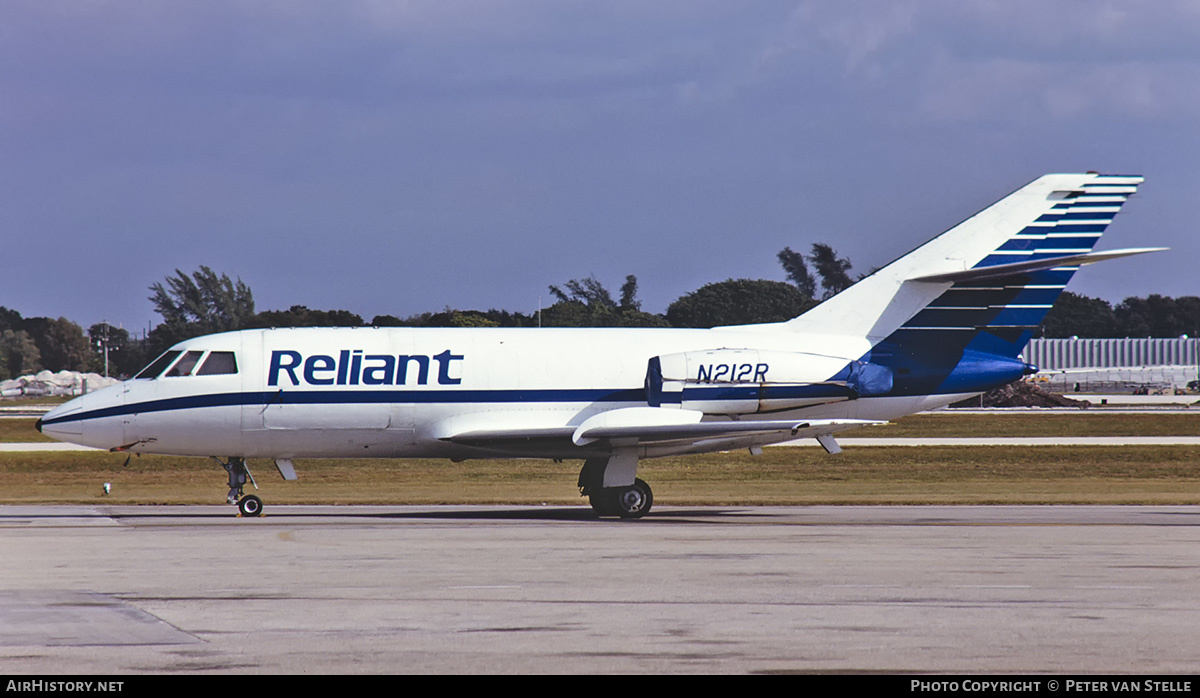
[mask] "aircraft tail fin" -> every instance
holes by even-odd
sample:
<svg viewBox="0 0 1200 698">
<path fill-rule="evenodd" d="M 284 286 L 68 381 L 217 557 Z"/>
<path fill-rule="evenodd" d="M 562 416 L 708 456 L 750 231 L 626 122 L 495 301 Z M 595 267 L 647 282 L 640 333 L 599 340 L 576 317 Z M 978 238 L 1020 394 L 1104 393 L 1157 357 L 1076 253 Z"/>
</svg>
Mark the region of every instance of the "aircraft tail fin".
<svg viewBox="0 0 1200 698">
<path fill-rule="evenodd" d="M 873 344 L 884 343 L 911 352 L 939 349 L 969 350 L 1016 358 L 1080 264 L 1156 250 L 1151 248 L 1097 253 L 1091 251 L 1107 226 L 1144 178 L 1138 175 L 1049 174 L 1030 183 L 784 325 L 796 331 L 867 336 Z"/>
</svg>

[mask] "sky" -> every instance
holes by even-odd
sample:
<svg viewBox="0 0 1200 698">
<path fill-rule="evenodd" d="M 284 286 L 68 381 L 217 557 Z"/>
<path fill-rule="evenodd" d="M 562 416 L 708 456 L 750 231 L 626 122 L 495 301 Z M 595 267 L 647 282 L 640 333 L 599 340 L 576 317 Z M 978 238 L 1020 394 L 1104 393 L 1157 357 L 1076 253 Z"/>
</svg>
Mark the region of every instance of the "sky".
<svg viewBox="0 0 1200 698">
<path fill-rule="evenodd" d="M 250 285 L 259 310 L 307 307 L 402 316 L 428 311 L 498 308 L 529 313 L 552 302 L 547 286 L 593 275 L 615 293 L 629 273 L 638 276 L 642 308 L 655 313 L 706 283 L 732 278 L 785 279 L 776 252 L 829 243 L 861 273 L 882 265 L 1044 173 L 1082 171 L 1145 175 L 1147 182 L 1110 227 L 1099 248 L 1167 246 L 1173 251 L 1087 267 L 1069 290 L 1112 301 L 1151 294 L 1200 295 L 1195 269 L 1200 243 L 1189 209 L 1200 189 L 1200 4 L 1191 1 L 1025 0 L 751 1 L 297 0 L 4 0 L 0 10 L 0 304 L 29 316 L 64 316 L 86 326 L 102 320 L 137 331 L 161 320 L 148 299 L 150 284 L 204 265 Z"/>
</svg>

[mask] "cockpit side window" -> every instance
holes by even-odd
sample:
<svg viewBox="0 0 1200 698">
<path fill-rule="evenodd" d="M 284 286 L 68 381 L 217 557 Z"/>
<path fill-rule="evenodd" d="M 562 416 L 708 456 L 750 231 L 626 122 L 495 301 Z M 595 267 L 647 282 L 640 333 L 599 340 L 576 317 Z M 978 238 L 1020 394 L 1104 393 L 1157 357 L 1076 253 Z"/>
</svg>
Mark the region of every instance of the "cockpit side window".
<svg viewBox="0 0 1200 698">
<path fill-rule="evenodd" d="M 234 352 L 228 352 L 212 351 L 207 357 L 196 373 L 196 375 L 206 375 L 235 374 L 238 372 L 235 354 Z"/>
<path fill-rule="evenodd" d="M 164 377 L 176 377 L 189 375 L 203 354 L 203 351 L 188 351 L 177 363 L 168 370 Z"/>
<path fill-rule="evenodd" d="M 183 352 L 180 351 L 167 351 L 161 355 L 140 372 L 133 377 L 136 379 L 151 379 L 155 378 Z"/>
</svg>

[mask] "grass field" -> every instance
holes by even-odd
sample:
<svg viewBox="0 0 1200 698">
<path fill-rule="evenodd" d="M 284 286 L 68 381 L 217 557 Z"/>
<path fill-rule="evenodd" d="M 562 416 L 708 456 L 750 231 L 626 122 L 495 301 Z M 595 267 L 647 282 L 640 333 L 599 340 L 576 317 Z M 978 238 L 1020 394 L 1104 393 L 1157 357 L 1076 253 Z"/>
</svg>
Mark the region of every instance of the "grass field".
<svg viewBox="0 0 1200 698">
<path fill-rule="evenodd" d="M 1138 447 L 887 447 L 849 447 L 841 454 L 829 457 L 819 448 L 777 447 L 755 457 L 743 452 L 645 460 L 638 474 L 653 485 L 658 504 L 694 505 L 807 504 L 1080 504 L 1200 504 L 1200 447 L 1182 446 Z M 257 492 L 268 503 L 390 504 L 483 503 L 550 504 L 585 503 L 574 488 L 580 463 L 527 460 L 450 462 L 443 460 L 297 460 L 298 482 L 284 482 L 268 460 L 249 463 L 262 489 Z M 78 503 L 95 504 L 222 503 L 226 489 L 224 471 L 212 460 L 154 456 L 136 457 L 124 468 L 125 455 L 94 452 L 0 454 L 0 503 Z M 112 482 L 112 495 L 102 495 L 102 483 Z"/>
<path fill-rule="evenodd" d="M 1200 408 L 1193 413 L 1177 412 L 1107 413 L 1101 410 L 1075 411 L 960 413 L 949 410 L 908 416 L 890 424 L 845 432 L 845 436 L 903 438 L 994 437 L 1115 436 L 1200 436 Z"/>
<path fill-rule="evenodd" d="M 896 448 L 859 446 L 829 457 L 819 448 L 772 447 L 756 458 L 742 452 L 645 460 L 638 474 L 652 484 L 658 504 L 738 504 L 1119 503 L 1200 504 L 1200 446 L 981 447 L 929 446 Z M 580 462 L 529 461 L 362 460 L 297 460 L 300 481 L 284 482 L 269 461 L 250 462 L 262 489 L 258 493 L 269 503 L 352 503 L 405 504 L 462 503 L 584 503 L 575 487 Z M 137 456 L 124 468 L 125 455 L 96 452 L 39 453 L 0 453 L 0 503 L 64 502 L 79 503 L 222 503 L 225 497 L 225 472 L 210 459 Z M 936 413 L 908 416 L 892 424 L 844 432 L 847 437 L 1171 436 L 1200 434 L 1200 413 L 1117 413 L 1092 412 Z M 34 429 L 32 418 L 0 418 L 0 442 L 50 441 Z M 112 495 L 101 495 L 103 482 L 113 483 Z"/>
<path fill-rule="evenodd" d="M 20 418 L 0 418 L 0 442 L 22 442 L 26 443 L 33 442 L 51 442 L 55 440 L 38 432 L 34 425 L 37 419 L 33 418 L 18 417 Z"/>
</svg>

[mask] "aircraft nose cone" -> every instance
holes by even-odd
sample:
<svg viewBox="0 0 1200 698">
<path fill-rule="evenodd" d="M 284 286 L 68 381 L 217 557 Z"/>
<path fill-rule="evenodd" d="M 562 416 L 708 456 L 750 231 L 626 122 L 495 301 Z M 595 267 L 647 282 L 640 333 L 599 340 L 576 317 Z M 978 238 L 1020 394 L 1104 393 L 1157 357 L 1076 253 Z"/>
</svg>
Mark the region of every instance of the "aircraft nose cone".
<svg viewBox="0 0 1200 698">
<path fill-rule="evenodd" d="M 40 434 L 42 431 L 42 419 L 39 418 L 35 423 L 35 427 Z"/>
</svg>

